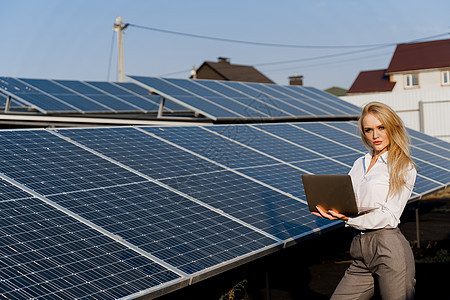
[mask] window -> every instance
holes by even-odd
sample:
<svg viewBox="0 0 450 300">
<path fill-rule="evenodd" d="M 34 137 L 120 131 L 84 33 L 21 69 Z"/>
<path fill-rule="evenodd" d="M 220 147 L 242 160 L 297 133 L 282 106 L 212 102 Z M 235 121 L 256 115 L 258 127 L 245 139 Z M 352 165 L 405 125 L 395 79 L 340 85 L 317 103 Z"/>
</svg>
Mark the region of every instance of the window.
<svg viewBox="0 0 450 300">
<path fill-rule="evenodd" d="M 405 74 L 405 87 L 407 88 L 418 87 L 419 85 L 418 74 Z"/>
<path fill-rule="evenodd" d="M 442 75 L 441 78 L 442 85 L 450 85 L 450 70 L 445 70 L 447 71 L 442 71 L 441 74 Z"/>
</svg>

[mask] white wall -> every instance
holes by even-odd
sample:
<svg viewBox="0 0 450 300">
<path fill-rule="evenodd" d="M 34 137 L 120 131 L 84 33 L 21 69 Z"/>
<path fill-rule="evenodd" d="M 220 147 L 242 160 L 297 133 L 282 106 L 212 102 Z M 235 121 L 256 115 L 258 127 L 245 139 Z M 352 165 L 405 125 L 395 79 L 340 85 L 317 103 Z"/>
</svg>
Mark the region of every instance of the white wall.
<svg viewBox="0 0 450 300">
<path fill-rule="evenodd" d="M 450 100 L 444 102 L 423 102 L 423 126 L 424 132 L 430 135 L 444 140 L 450 143 Z"/>
<path fill-rule="evenodd" d="M 441 74 L 440 70 L 430 71 L 419 73 L 419 88 L 404 88 L 404 74 L 393 74 L 393 80 L 397 82 L 392 92 L 366 93 L 339 97 L 342 99 L 360 107 L 372 101 L 379 101 L 387 104 L 393 108 L 397 112 L 404 122 L 407 127 L 418 130 L 423 127 L 425 133 L 450 142 L 450 86 L 441 86 Z M 423 121 L 420 125 L 419 101 L 423 102 Z"/>
</svg>

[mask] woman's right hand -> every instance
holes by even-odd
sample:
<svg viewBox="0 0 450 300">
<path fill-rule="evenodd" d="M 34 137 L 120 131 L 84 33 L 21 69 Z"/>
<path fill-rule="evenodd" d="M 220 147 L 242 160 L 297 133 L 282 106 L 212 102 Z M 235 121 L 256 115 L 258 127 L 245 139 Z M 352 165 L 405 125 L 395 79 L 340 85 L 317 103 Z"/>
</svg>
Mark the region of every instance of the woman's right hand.
<svg viewBox="0 0 450 300">
<path fill-rule="evenodd" d="M 318 205 L 316 208 L 318 212 L 312 212 L 314 215 L 332 220 L 344 220 L 344 221 L 348 220 L 348 217 L 333 210 L 329 210 L 327 211 Z"/>
</svg>

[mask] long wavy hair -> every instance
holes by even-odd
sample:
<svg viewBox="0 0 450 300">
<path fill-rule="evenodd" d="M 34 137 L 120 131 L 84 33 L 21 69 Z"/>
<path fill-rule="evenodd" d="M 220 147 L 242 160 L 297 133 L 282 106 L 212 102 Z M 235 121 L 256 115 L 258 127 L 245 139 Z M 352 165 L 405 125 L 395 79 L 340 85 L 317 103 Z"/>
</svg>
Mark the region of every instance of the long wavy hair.
<svg viewBox="0 0 450 300">
<path fill-rule="evenodd" d="M 374 149 L 364 133 L 363 122 L 364 117 L 368 114 L 373 114 L 384 126 L 389 140 L 387 161 L 390 180 L 389 185 L 389 194 L 395 195 L 400 192 L 402 188 L 406 183 L 405 175 L 410 168 L 415 166 L 410 154 L 410 137 L 400 117 L 386 104 L 379 102 L 370 102 L 364 106 L 358 123 L 362 141 L 365 147 L 373 153 Z"/>
</svg>

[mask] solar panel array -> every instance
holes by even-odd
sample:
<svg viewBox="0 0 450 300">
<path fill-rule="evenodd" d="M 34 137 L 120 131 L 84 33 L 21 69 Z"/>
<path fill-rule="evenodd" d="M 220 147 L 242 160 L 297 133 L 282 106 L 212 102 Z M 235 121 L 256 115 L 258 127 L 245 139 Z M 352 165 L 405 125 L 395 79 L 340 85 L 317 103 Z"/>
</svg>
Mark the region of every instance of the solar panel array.
<svg viewBox="0 0 450 300">
<path fill-rule="evenodd" d="M 116 82 L 61 80 L 0 77 L 0 107 L 8 95 L 13 96 L 12 110 L 34 109 L 44 114 L 91 113 L 126 113 L 130 112 L 141 113 L 157 113 L 163 96 L 167 101 L 164 102 L 164 112 L 182 112 L 191 111 L 202 115 L 212 120 L 232 119 L 268 119 L 291 118 L 305 118 L 354 116 L 359 114 L 359 108 L 327 93 L 311 87 L 295 86 L 285 86 L 270 84 L 236 82 L 224 81 L 159 78 L 152 77 L 130 76 L 133 82 L 122 83 Z M 156 94 L 149 94 L 150 90 Z"/>
<path fill-rule="evenodd" d="M 20 103 L 20 107 L 32 107 L 42 113 L 102 113 L 135 112 L 145 113 L 146 112 L 157 112 L 161 101 L 161 97 L 157 95 L 150 95 L 149 91 L 133 83 L 128 83 L 92 81 L 59 80 L 33 79 L 4 77 L 0 77 L 0 89 L 7 95 L 13 95 L 15 103 Z M 168 100 L 165 106 L 165 112 L 182 111 L 187 109 L 169 101 Z"/>
<path fill-rule="evenodd" d="M 260 119 L 301 117 L 305 118 L 339 116 L 350 116 L 359 115 L 359 108 L 336 97 L 312 87 L 294 86 L 286 86 L 270 84 L 207 80 L 199 80 L 164 78 L 136 76 L 128 76 L 132 81 L 171 100 L 206 116 L 213 120 L 228 118 Z"/>
<path fill-rule="evenodd" d="M 214 275 L 232 267 L 298 242 L 319 232 L 342 226 L 341 222 L 321 219 L 309 214 L 300 178 L 301 174 L 347 173 L 355 159 L 365 153 L 353 123 L 347 122 L 184 127 L 132 127 L 20 130 L 0 130 L 0 295 L 6 298 L 95 298 L 99 299 L 132 298 L 145 294 L 160 295 Z M 412 198 L 446 186 L 450 178 L 449 143 L 412 131 L 413 155 L 420 169 Z"/>
</svg>

